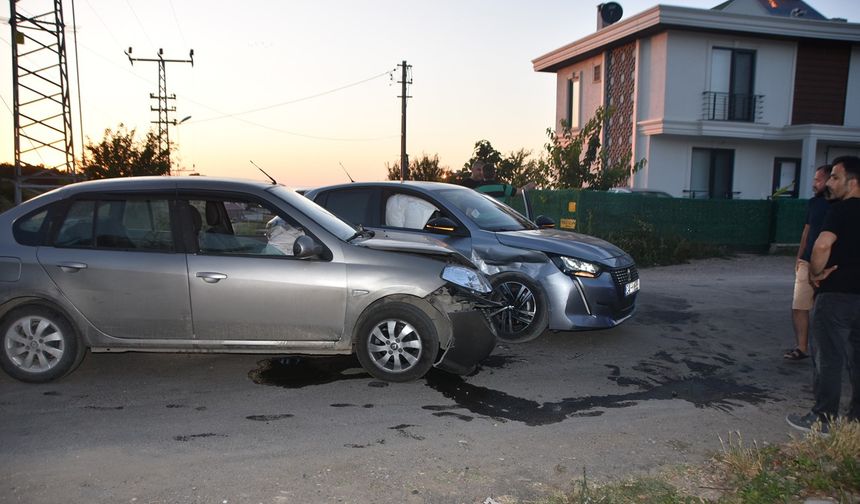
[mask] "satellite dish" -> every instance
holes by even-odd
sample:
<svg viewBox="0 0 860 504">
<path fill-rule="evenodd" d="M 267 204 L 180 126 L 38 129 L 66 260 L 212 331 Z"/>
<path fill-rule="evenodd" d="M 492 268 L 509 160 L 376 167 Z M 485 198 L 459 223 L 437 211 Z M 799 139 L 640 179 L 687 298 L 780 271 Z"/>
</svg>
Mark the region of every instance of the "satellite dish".
<svg viewBox="0 0 860 504">
<path fill-rule="evenodd" d="M 615 23 L 620 20 L 623 15 L 623 10 L 620 4 L 613 2 L 609 2 L 604 4 L 600 4 L 598 8 L 600 16 L 604 26 Z"/>
</svg>

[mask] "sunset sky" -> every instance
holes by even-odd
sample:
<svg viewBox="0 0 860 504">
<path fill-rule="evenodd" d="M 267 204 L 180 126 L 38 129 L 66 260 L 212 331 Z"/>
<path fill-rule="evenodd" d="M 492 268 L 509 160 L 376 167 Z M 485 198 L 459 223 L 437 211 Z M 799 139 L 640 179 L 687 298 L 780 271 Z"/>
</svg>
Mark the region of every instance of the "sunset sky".
<svg viewBox="0 0 860 504">
<path fill-rule="evenodd" d="M 228 3 L 197 0 L 75 0 L 83 128 L 86 141 L 101 141 L 105 130 L 123 123 L 143 135 L 156 117 L 149 95 L 159 89 L 156 63 L 130 63 L 123 51 L 132 46 L 134 57 L 155 58 L 160 47 L 168 59 L 185 59 L 194 48 L 194 65 L 167 64 L 167 89 L 176 96 L 174 119 L 192 118 L 169 131 L 177 146 L 172 155 L 181 172 L 260 179 L 251 159 L 287 186 L 306 187 L 347 181 L 340 164 L 357 180 L 378 180 L 386 177 L 385 164 L 400 160 L 400 74 L 397 66 L 403 59 L 413 66 L 408 107 L 407 150 L 413 160 L 423 153 L 438 154 L 442 165 L 458 170 L 470 156 L 475 142 L 485 138 L 504 154 L 524 147 L 539 156 L 554 118 L 555 75 L 533 72 L 531 60 L 595 31 L 597 1 L 518 0 L 348 1 L 262 0 Z M 13 162 L 11 39 L 8 2 L 3 2 L 0 18 L 6 26 L 0 31 L 0 99 L 0 162 Z M 860 2 L 853 0 L 810 0 L 810 4 L 825 16 L 860 21 Z M 70 0 L 64 0 L 72 84 L 76 81 Z M 621 1 L 625 19 L 656 4 L 652 0 Z M 47 0 L 20 0 L 18 8 L 30 14 L 51 9 Z M 76 89 L 72 87 L 76 156 L 82 154 Z M 708 9 L 721 0 L 686 0 L 665 3 Z"/>
</svg>

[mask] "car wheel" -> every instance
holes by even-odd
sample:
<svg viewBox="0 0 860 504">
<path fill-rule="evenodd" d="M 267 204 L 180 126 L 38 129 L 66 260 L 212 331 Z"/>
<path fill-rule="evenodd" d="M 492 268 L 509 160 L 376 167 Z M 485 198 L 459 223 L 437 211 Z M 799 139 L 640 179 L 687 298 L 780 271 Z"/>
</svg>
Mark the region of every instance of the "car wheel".
<svg viewBox="0 0 860 504">
<path fill-rule="evenodd" d="M 491 299 L 503 305 L 489 309 L 487 313 L 496 328 L 498 339 L 510 343 L 520 343 L 530 341 L 540 336 L 547 327 L 548 319 L 545 295 L 535 281 L 523 275 L 515 273 L 501 273 L 493 277 L 491 281 L 493 288 Z"/>
<path fill-rule="evenodd" d="M 432 366 L 439 348 L 438 337 L 434 324 L 426 313 L 414 305 L 398 302 L 387 303 L 371 312 L 359 325 L 356 346 L 357 358 L 365 369 L 376 378 L 393 382 L 405 382 L 422 378 Z"/>
<path fill-rule="evenodd" d="M 24 382 L 45 382 L 61 377 L 74 369 L 83 360 L 84 348 L 71 324 L 64 317 L 53 310 L 42 306 L 24 306 L 11 311 L 0 326 L 0 367 L 11 376 Z"/>
</svg>

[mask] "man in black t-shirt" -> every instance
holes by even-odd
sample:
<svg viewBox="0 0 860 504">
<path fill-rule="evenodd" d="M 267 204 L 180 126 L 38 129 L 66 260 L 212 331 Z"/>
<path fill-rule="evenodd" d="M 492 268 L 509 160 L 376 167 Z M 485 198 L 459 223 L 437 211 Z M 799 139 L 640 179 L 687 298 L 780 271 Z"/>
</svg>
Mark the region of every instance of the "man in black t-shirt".
<svg viewBox="0 0 860 504">
<path fill-rule="evenodd" d="M 470 168 L 471 172 L 471 176 L 469 178 L 463 179 L 458 182 L 461 185 L 474 189 L 484 183 L 484 168 L 486 164 L 485 161 L 477 160 L 473 162 Z"/>
<path fill-rule="evenodd" d="M 813 384 L 815 404 L 807 415 L 789 415 L 785 418 L 792 427 L 808 431 L 816 422 L 821 422 L 821 431 L 826 432 L 839 411 L 843 367 L 847 367 L 852 390 L 852 394 L 847 416 L 849 420 L 860 421 L 860 157 L 845 156 L 833 160 L 833 169 L 827 186 L 835 200 L 825 219 L 821 232 L 814 245 L 809 268 L 810 282 L 817 291 L 813 313 L 812 354 L 814 367 Z"/>
<path fill-rule="evenodd" d="M 820 232 L 829 209 L 831 196 L 825 185 L 833 167 L 828 164 L 817 167 L 813 181 L 813 189 L 814 197 L 809 200 L 806 220 L 803 228 L 795 265 L 795 280 L 792 304 L 792 319 L 796 341 L 796 346 L 784 354 L 784 358 L 790 360 L 801 360 L 808 357 L 808 342 L 810 315 L 814 300 L 814 291 L 809 282 L 808 268 L 813 246 Z"/>
</svg>

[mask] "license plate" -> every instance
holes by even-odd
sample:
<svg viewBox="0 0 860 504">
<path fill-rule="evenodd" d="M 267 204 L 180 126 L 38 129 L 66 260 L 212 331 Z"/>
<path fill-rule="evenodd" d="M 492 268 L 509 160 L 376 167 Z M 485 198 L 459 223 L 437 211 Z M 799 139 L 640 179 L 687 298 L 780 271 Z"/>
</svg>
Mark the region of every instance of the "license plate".
<svg viewBox="0 0 860 504">
<path fill-rule="evenodd" d="M 633 281 L 626 284 L 624 288 L 625 296 L 631 295 L 639 291 L 640 287 L 640 281 L 641 280 L 637 279 Z"/>
</svg>

